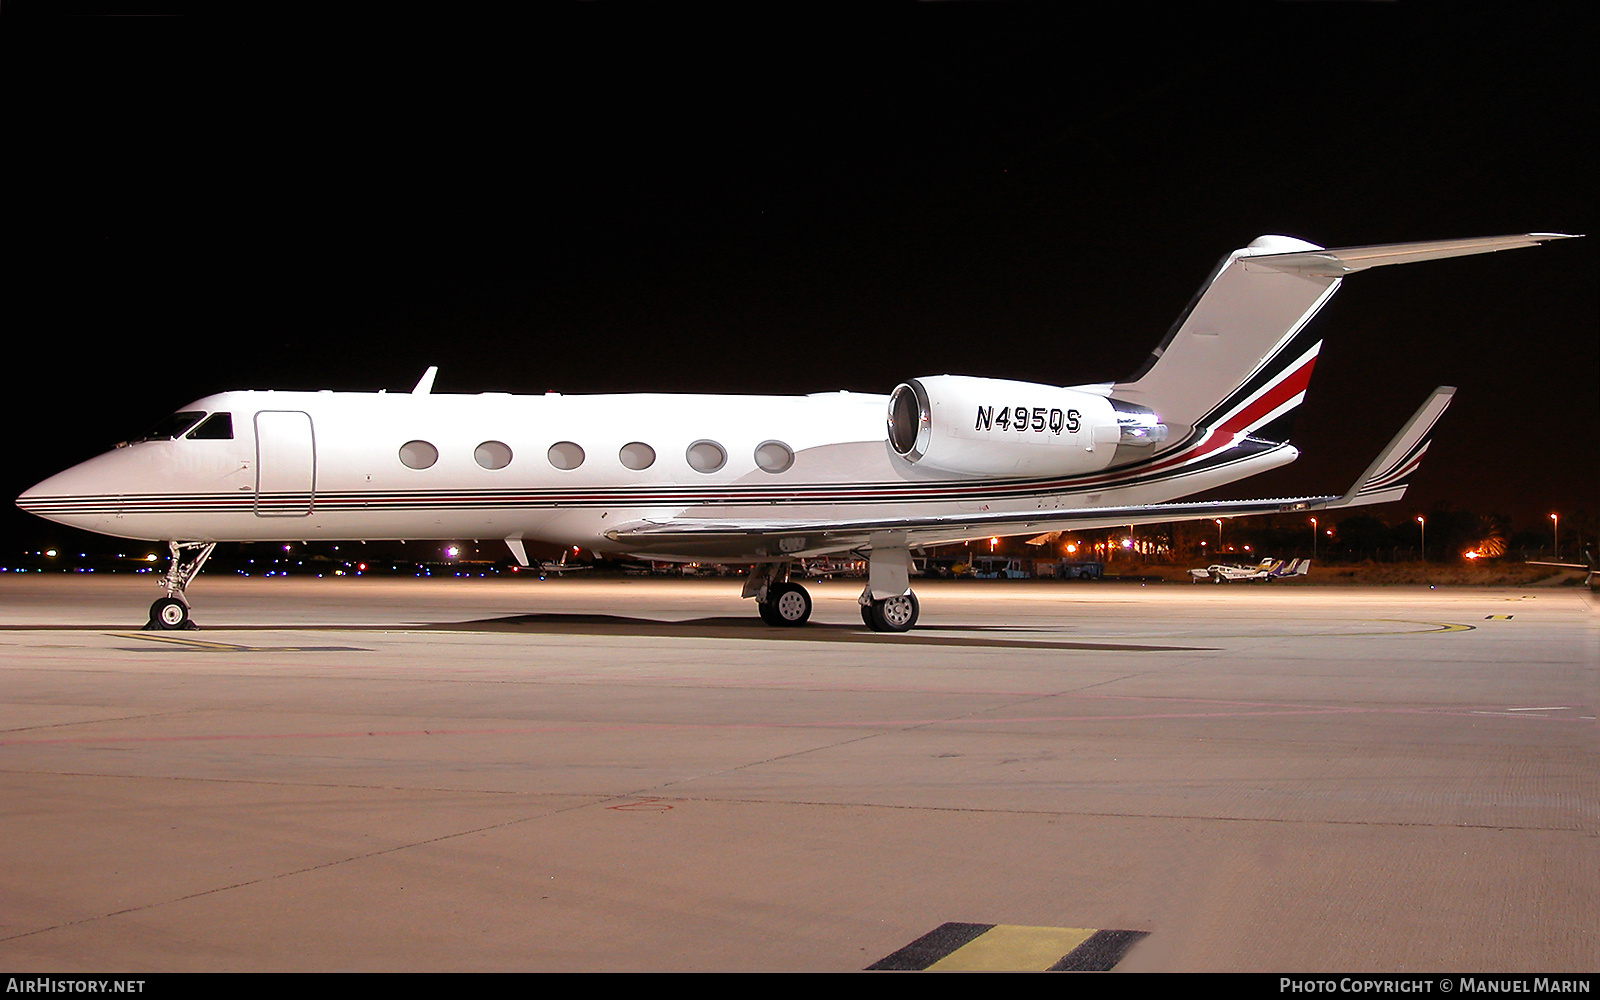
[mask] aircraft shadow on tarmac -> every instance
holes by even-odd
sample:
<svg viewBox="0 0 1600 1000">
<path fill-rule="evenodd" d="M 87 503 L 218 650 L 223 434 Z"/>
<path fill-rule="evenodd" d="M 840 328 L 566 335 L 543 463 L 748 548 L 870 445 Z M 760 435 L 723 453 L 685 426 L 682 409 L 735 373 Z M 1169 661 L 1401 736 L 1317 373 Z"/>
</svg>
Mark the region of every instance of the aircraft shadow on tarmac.
<svg viewBox="0 0 1600 1000">
<path fill-rule="evenodd" d="M 670 621 L 604 614 L 538 613 L 491 618 L 451 624 L 437 624 L 425 627 L 442 630 L 538 634 L 636 636 L 675 638 L 728 638 L 774 641 L 831 642 L 941 646 L 1119 651 L 1199 651 L 1213 647 L 1073 641 L 1049 637 L 1052 630 L 1005 626 L 957 625 L 920 625 L 915 631 L 895 634 L 875 632 L 861 625 L 812 622 L 797 628 L 772 627 L 754 617 L 715 617 Z"/>
</svg>

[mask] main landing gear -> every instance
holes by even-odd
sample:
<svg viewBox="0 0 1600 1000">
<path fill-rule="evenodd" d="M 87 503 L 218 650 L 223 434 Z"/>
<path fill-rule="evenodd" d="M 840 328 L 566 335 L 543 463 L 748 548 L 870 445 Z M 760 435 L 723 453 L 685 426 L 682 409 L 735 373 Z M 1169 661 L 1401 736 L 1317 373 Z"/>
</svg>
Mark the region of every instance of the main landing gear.
<svg viewBox="0 0 1600 1000">
<path fill-rule="evenodd" d="M 859 599 L 861 618 L 866 626 L 878 632 L 907 632 L 916 624 L 920 608 L 916 597 L 909 587 L 910 553 L 904 544 L 896 545 L 877 543 L 869 556 L 869 581 Z M 772 562 L 753 565 L 745 583 L 743 597 L 756 599 L 759 615 L 769 625 L 790 627 L 806 624 L 813 610 L 812 598 L 804 587 L 789 580 L 790 562 Z"/>
<path fill-rule="evenodd" d="M 169 568 L 161 583 L 166 595 L 151 604 L 149 622 L 144 626 L 144 630 L 191 630 L 197 628 L 190 617 L 190 609 L 184 598 L 185 589 L 198 573 L 215 548 L 215 542 L 169 542 L 170 561 Z"/>
<path fill-rule="evenodd" d="M 859 599 L 862 621 L 877 632 L 907 632 L 916 624 L 920 610 L 918 601 L 909 584 L 912 563 L 911 554 L 903 534 L 884 532 L 872 536 L 868 564 L 868 581 Z"/>
<path fill-rule="evenodd" d="M 755 597 L 760 616 L 768 625 L 790 627 L 804 625 L 812 613 L 813 603 L 808 591 L 801 585 L 788 580 L 790 564 L 786 563 L 764 563 L 753 566 L 745 583 L 743 597 Z"/>
<path fill-rule="evenodd" d="M 919 615 L 919 604 L 914 593 L 908 590 L 904 594 L 881 599 L 873 599 L 864 593 L 860 607 L 862 620 L 868 627 L 880 632 L 907 632 L 915 625 Z"/>
</svg>

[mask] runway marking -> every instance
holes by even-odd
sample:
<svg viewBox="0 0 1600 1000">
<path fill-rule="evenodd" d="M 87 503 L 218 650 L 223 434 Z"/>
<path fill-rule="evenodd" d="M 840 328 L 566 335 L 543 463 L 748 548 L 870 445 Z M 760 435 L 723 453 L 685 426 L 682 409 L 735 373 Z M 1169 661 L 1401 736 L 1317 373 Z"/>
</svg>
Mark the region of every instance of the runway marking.
<svg viewBox="0 0 1600 1000">
<path fill-rule="evenodd" d="M 1515 616 L 1508 614 L 1502 615 L 1490 615 L 1485 617 L 1485 620 L 1510 620 Z"/>
<path fill-rule="evenodd" d="M 1402 624 L 1421 625 L 1430 626 L 1420 631 L 1427 633 L 1443 633 L 1469 631 L 1474 630 L 1475 626 L 1453 623 L 1425 622 L 1386 619 L 1382 620 Z"/>
<path fill-rule="evenodd" d="M 1140 931 L 1045 927 L 948 922 L 866 968 L 871 971 L 1111 971 L 1148 932 Z"/>
<path fill-rule="evenodd" d="M 673 804 L 663 801 L 658 797 L 651 797 L 605 807 L 609 810 L 625 812 L 664 812 L 671 811 L 675 808 Z"/>
<path fill-rule="evenodd" d="M 250 646 L 199 639 L 186 636 L 135 632 L 131 633 L 112 633 L 115 637 L 173 644 L 189 648 L 212 652 L 318 652 L 373 651 L 368 648 L 332 645 L 324 646 Z"/>
<path fill-rule="evenodd" d="M 1575 711 L 1579 710 L 1577 706 L 1545 706 L 1537 707 L 1509 708 L 1497 710 L 1479 710 L 1471 713 L 1475 715 L 1498 716 L 1517 718 L 1551 718 L 1548 714 L 1534 715 L 1528 715 L 1520 713 L 1542 713 Z M 1580 721 L 1594 718 L 1579 716 Z"/>
</svg>

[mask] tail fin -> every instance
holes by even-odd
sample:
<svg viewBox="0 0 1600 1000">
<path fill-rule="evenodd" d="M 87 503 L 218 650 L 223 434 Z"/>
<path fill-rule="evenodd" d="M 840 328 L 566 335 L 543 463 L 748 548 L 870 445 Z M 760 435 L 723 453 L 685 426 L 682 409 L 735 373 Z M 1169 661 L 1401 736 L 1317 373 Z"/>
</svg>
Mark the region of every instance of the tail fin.
<svg viewBox="0 0 1600 1000">
<path fill-rule="evenodd" d="M 1264 236 L 1225 257 L 1139 372 L 1113 388 L 1113 397 L 1152 408 L 1170 430 L 1169 447 L 1182 445 L 1199 427 L 1284 440 L 1283 421 L 1302 401 L 1322 340 L 1305 332 L 1307 324 L 1335 293 L 1344 275 L 1376 266 L 1466 255 L 1534 245 L 1565 234 L 1527 234 L 1511 236 L 1328 249 L 1285 236 Z"/>
<path fill-rule="evenodd" d="M 1284 569 L 1281 575 L 1284 577 L 1303 576 L 1308 575 L 1311 563 L 1310 558 L 1299 558 L 1291 561 Z"/>
</svg>

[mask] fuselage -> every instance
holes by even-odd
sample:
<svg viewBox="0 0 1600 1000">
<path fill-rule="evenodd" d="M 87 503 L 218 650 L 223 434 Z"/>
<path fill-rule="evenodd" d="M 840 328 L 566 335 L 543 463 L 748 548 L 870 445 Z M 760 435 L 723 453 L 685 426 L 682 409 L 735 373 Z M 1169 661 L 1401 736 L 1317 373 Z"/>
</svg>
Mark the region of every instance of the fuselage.
<svg viewBox="0 0 1600 1000">
<path fill-rule="evenodd" d="M 108 535 L 146 540 L 261 541 L 499 538 L 577 545 L 609 553 L 630 551 L 607 534 L 627 525 L 690 518 L 733 520 L 779 517 L 792 520 L 1046 510 L 1164 502 L 1255 474 L 1295 458 L 1292 446 L 1236 437 L 1169 449 L 1127 448 L 1086 426 L 1076 439 L 1063 427 L 1056 447 L 1074 449 L 1075 472 L 1045 476 L 962 475 L 918 466 L 891 448 L 886 427 L 887 396 L 839 392 L 777 397 L 673 394 L 547 395 L 237 391 L 209 396 L 183 408 L 159 436 L 122 446 L 42 482 L 19 498 L 19 506 L 52 520 Z M 654 558 L 702 558 L 707 552 L 671 547 L 648 552 Z M 732 562 L 759 554 L 721 549 L 715 554 Z"/>
</svg>

